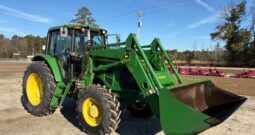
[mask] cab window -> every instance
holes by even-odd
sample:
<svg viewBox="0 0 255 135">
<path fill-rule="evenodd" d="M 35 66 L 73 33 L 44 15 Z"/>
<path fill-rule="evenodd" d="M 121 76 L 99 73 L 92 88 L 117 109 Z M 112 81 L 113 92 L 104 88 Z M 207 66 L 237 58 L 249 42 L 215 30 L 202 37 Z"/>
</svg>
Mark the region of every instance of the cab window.
<svg viewBox="0 0 255 135">
<path fill-rule="evenodd" d="M 75 30 L 75 34 L 74 39 L 75 37 L 74 42 L 74 51 L 77 52 L 81 53 L 83 52 L 85 43 L 88 41 L 87 32 L 83 32 L 80 30 Z"/>
<path fill-rule="evenodd" d="M 49 50 L 50 54 L 51 54 L 56 56 L 65 54 L 69 52 L 70 52 L 71 44 L 71 36 L 69 33 L 68 37 L 62 37 L 60 36 L 60 32 L 58 31 L 54 31 L 51 33 L 50 40 Z"/>
<path fill-rule="evenodd" d="M 91 40 L 93 41 L 94 45 L 104 45 L 105 44 L 104 37 L 100 32 L 95 32 L 91 31 Z"/>
<path fill-rule="evenodd" d="M 70 78 L 69 63 L 68 64 L 69 53 L 71 50 L 72 36 L 69 32 L 67 37 L 61 37 L 60 32 L 61 31 L 57 30 L 50 33 L 50 40 L 48 46 L 48 51 L 47 53 L 53 56 L 57 59 L 58 64 L 63 78 L 63 80 L 68 80 Z"/>
</svg>

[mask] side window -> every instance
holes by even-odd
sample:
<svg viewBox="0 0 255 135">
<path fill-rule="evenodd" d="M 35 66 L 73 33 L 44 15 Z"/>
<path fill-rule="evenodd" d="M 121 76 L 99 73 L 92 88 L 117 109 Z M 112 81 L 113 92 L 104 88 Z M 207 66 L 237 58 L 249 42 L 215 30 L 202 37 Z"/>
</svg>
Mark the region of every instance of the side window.
<svg viewBox="0 0 255 135">
<path fill-rule="evenodd" d="M 94 44 L 97 45 L 103 45 L 104 43 L 104 39 L 102 35 L 98 32 L 93 32 L 92 30 L 91 35 L 91 40 L 93 40 Z"/>
<path fill-rule="evenodd" d="M 57 34 L 57 32 L 53 32 L 51 33 L 50 34 L 50 41 L 48 47 L 48 52 L 52 55 L 54 55 L 54 48 L 55 40 L 54 39 L 56 38 Z"/>
<path fill-rule="evenodd" d="M 68 78 L 70 78 L 69 64 L 68 61 L 69 57 L 69 53 L 71 50 L 71 41 L 72 43 L 71 36 L 70 32 L 67 37 L 61 37 L 60 32 L 61 31 L 57 30 L 50 33 L 50 41 L 48 49 L 48 52 L 56 58 L 59 65 L 60 70 L 62 74 L 62 76 L 64 80 L 68 80 Z"/>
<path fill-rule="evenodd" d="M 75 32 L 74 46 L 74 50 L 75 52 L 79 52 L 82 53 L 84 48 L 84 44 L 88 41 L 87 34 L 86 32 L 82 32 L 77 30 Z"/>
<path fill-rule="evenodd" d="M 51 33 L 50 41 L 50 45 L 48 49 L 49 49 L 50 54 L 57 56 L 67 54 L 69 51 L 70 53 L 71 43 L 71 36 L 69 33 L 68 37 L 62 37 L 61 38 L 60 33 L 59 31 L 55 31 Z"/>
</svg>

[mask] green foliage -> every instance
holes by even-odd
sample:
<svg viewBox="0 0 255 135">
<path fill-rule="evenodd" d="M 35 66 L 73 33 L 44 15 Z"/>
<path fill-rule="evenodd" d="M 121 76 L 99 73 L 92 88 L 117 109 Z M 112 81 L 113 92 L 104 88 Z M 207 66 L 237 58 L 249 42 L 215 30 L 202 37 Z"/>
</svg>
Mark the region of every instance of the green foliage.
<svg viewBox="0 0 255 135">
<path fill-rule="evenodd" d="M 226 62 L 224 60 L 225 54 L 224 56 L 225 51 L 224 50 L 220 45 L 218 42 L 216 45 L 209 50 L 209 48 L 200 50 L 192 50 L 194 51 L 187 50 L 182 52 L 178 52 L 175 48 L 175 50 L 167 50 L 167 52 L 172 60 L 182 60 L 187 62 L 187 64 L 190 64 L 192 60 L 196 60 L 201 61 L 213 63 L 222 63 Z M 196 54 L 196 59 L 195 57 Z"/>
<path fill-rule="evenodd" d="M 252 10 L 250 11 L 252 11 L 252 15 L 251 20 L 252 18 L 251 22 L 252 22 L 251 26 L 250 31 L 252 35 L 252 39 L 250 44 L 249 55 L 250 56 L 249 63 L 253 63 L 251 64 L 255 65 L 255 11 L 254 7 L 255 9 L 255 3 L 254 6 Z"/>
<path fill-rule="evenodd" d="M 0 34 L 0 57 L 3 58 L 9 58 L 13 57 L 13 53 L 20 53 L 20 57 L 22 58 L 26 58 L 29 55 L 33 55 L 33 53 L 42 53 L 42 45 L 45 45 L 46 41 L 46 37 L 42 37 L 30 35 L 27 35 L 23 37 L 15 35 L 13 35 L 10 39 L 6 38 L 5 37 L 3 34 Z"/>
<path fill-rule="evenodd" d="M 247 29 L 242 27 L 242 25 L 241 25 L 243 21 L 246 16 L 246 1 L 244 1 L 239 4 L 233 6 L 229 6 L 229 8 L 228 9 L 224 11 L 222 16 L 224 20 L 224 22 L 216 27 L 217 31 L 210 34 L 212 39 L 215 40 L 220 40 L 224 42 L 225 42 L 225 47 L 227 51 L 227 56 L 226 58 L 230 65 L 237 65 L 235 64 L 244 65 L 248 65 L 247 61 L 248 63 L 249 56 L 247 55 L 249 51 L 249 47 L 251 38 L 251 32 Z"/>
<path fill-rule="evenodd" d="M 83 6 L 83 7 L 79 9 L 77 13 L 75 14 L 76 18 L 70 21 L 72 22 L 86 25 L 95 25 L 96 20 L 92 17 L 92 14 L 89 9 L 85 6 Z"/>
<path fill-rule="evenodd" d="M 3 34 L 0 34 L 0 40 L 3 40 L 5 38 Z"/>
</svg>

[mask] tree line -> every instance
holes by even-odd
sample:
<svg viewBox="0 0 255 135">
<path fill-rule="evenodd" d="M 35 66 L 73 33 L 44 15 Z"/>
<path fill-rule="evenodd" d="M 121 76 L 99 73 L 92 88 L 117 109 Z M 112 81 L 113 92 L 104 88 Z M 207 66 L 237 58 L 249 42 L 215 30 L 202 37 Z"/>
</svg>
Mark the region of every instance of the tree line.
<svg viewBox="0 0 255 135">
<path fill-rule="evenodd" d="M 46 37 L 42 37 L 30 35 L 23 36 L 25 37 L 15 35 L 10 38 L 5 38 L 4 34 L 0 34 L 0 58 L 9 58 L 18 57 L 13 55 L 15 53 L 20 53 L 20 58 L 25 58 L 29 55 L 30 55 L 36 54 L 44 52 L 42 50 L 42 45 L 46 45 Z M 167 50 L 167 51 L 172 59 L 182 60 L 185 61 L 190 62 L 193 60 L 208 61 L 213 63 L 214 62 L 220 62 L 224 61 L 223 57 L 225 57 L 226 51 L 218 44 L 212 48 L 202 49 L 201 51 L 195 50 L 192 51 L 188 50 L 182 52 L 178 52 L 175 48 L 175 50 Z"/>
<path fill-rule="evenodd" d="M 254 10 L 255 2 L 251 9 L 247 9 L 246 1 L 243 1 L 236 5 L 232 4 L 228 5 L 222 12 L 220 17 L 223 21 L 218 25 L 216 27 L 216 31 L 211 33 L 210 34 L 211 40 L 218 41 L 215 46 L 208 49 L 203 49 L 198 52 L 195 48 L 192 51 L 188 50 L 181 52 L 176 51 L 178 50 L 169 50 L 169 55 L 178 60 L 184 60 L 189 64 L 192 60 L 207 61 L 211 63 L 218 63 L 220 62 L 225 64 L 224 66 L 252 67 L 255 67 L 255 8 Z M 223 48 L 219 45 L 222 44 Z"/>
<path fill-rule="evenodd" d="M 216 26 L 216 31 L 211 33 L 210 34 L 212 40 L 217 41 L 217 44 L 212 47 L 205 49 L 200 50 L 196 50 L 196 46 L 193 50 L 188 50 L 181 52 L 176 51 L 178 50 L 168 50 L 169 55 L 174 59 L 179 60 L 184 60 L 189 63 L 193 60 L 205 61 L 214 62 L 222 62 L 228 64 L 224 66 L 242 66 L 255 67 L 255 12 L 254 5 L 249 11 L 247 8 L 246 1 L 243 1 L 236 5 L 232 4 L 228 5 L 223 11 L 221 15 L 222 23 Z M 29 35 L 23 37 L 15 35 L 11 38 L 7 38 L 2 34 L 0 34 L 0 57 L 9 58 L 13 57 L 13 53 L 20 53 L 20 57 L 24 58 L 28 55 L 32 55 L 38 53 L 42 53 L 42 47 L 46 42 L 46 37 L 41 37 L 37 36 Z M 96 25 L 95 23 L 96 19 L 92 18 L 92 14 L 87 7 L 82 6 L 75 15 L 77 17 L 70 22 L 83 24 L 88 25 Z M 223 47 L 220 46 L 223 45 Z"/>
<path fill-rule="evenodd" d="M 46 42 L 46 37 L 43 37 L 30 35 L 23 36 L 25 37 L 15 35 L 10 38 L 6 38 L 3 34 L 0 34 L 0 58 L 13 58 L 15 53 L 20 55 L 15 57 L 25 58 L 29 55 L 32 55 L 38 53 L 42 53 L 42 44 L 43 46 Z"/>
<path fill-rule="evenodd" d="M 247 11 L 246 2 L 247 1 L 243 1 L 236 5 L 229 5 L 222 13 L 221 17 L 224 21 L 216 27 L 216 31 L 211 33 L 210 35 L 212 39 L 213 40 L 223 42 L 226 51 L 226 55 L 223 58 L 227 61 L 229 66 L 255 66 L 255 9 L 254 11 L 255 2 L 253 6 L 254 7 Z"/>
<path fill-rule="evenodd" d="M 195 50 L 197 49 L 192 50 L 188 50 L 180 52 L 179 53 L 177 49 L 171 50 L 167 50 L 167 52 L 172 60 L 180 61 L 184 61 L 184 63 L 189 65 L 193 62 L 191 61 L 197 61 L 206 63 L 212 66 L 226 66 L 226 60 L 222 58 L 226 57 L 226 51 L 225 49 L 221 47 L 219 43 L 218 43 L 213 47 L 212 47 L 204 49 L 204 48 L 200 50 Z"/>
<path fill-rule="evenodd" d="M 6 38 L 4 34 L 0 34 L 0 58 L 12 58 L 14 57 L 25 58 L 29 55 L 33 55 L 35 54 L 42 53 L 42 45 L 45 45 L 47 40 L 46 37 L 35 36 L 31 35 L 21 36 L 15 35 L 10 38 Z M 92 16 L 92 14 L 89 9 L 85 6 L 82 6 L 77 12 L 74 19 L 70 20 L 70 22 L 75 23 L 87 25 L 92 25 L 97 26 L 96 21 Z M 18 57 L 17 55 L 18 53 Z"/>
</svg>

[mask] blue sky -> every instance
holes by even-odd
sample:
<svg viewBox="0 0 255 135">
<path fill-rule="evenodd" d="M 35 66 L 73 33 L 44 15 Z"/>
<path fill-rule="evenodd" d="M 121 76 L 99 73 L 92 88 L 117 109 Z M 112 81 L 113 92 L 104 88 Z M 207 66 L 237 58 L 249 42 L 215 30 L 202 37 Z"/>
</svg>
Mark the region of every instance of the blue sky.
<svg viewBox="0 0 255 135">
<path fill-rule="evenodd" d="M 159 37 L 166 49 L 177 49 L 181 51 L 189 49 L 193 49 L 194 44 L 196 43 L 198 49 L 207 48 L 217 43 L 210 40 L 209 33 L 215 31 L 215 26 L 221 22 L 219 18 L 220 13 L 228 3 L 237 3 L 241 0 L 117 0 L 109 0 L 105 1 L 99 0 L 60 0 L 0 0 L 0 33 L 10 37 L 15 34 L 20 36 L 30 34 L 42 36 L 46 36 L 48 28 L 56 25 L 67 24 L 70 20 L 74 18 L 74 15 L 80 7 L 87 6 L 91 11 L 98 24 L 102 27 L 108 30 L 108 33 L 121 34 L 121 39 L 125 40 L 130 33 L 137 33 L 137 19 L 136 11 L 140 9 L 145 14 L 142 18 L 141 41 L 142 44 L 150 44 L 154 37 Z M 255 0 L 247 0 L 248 8 L 255 2 Z"/>
</svg>

